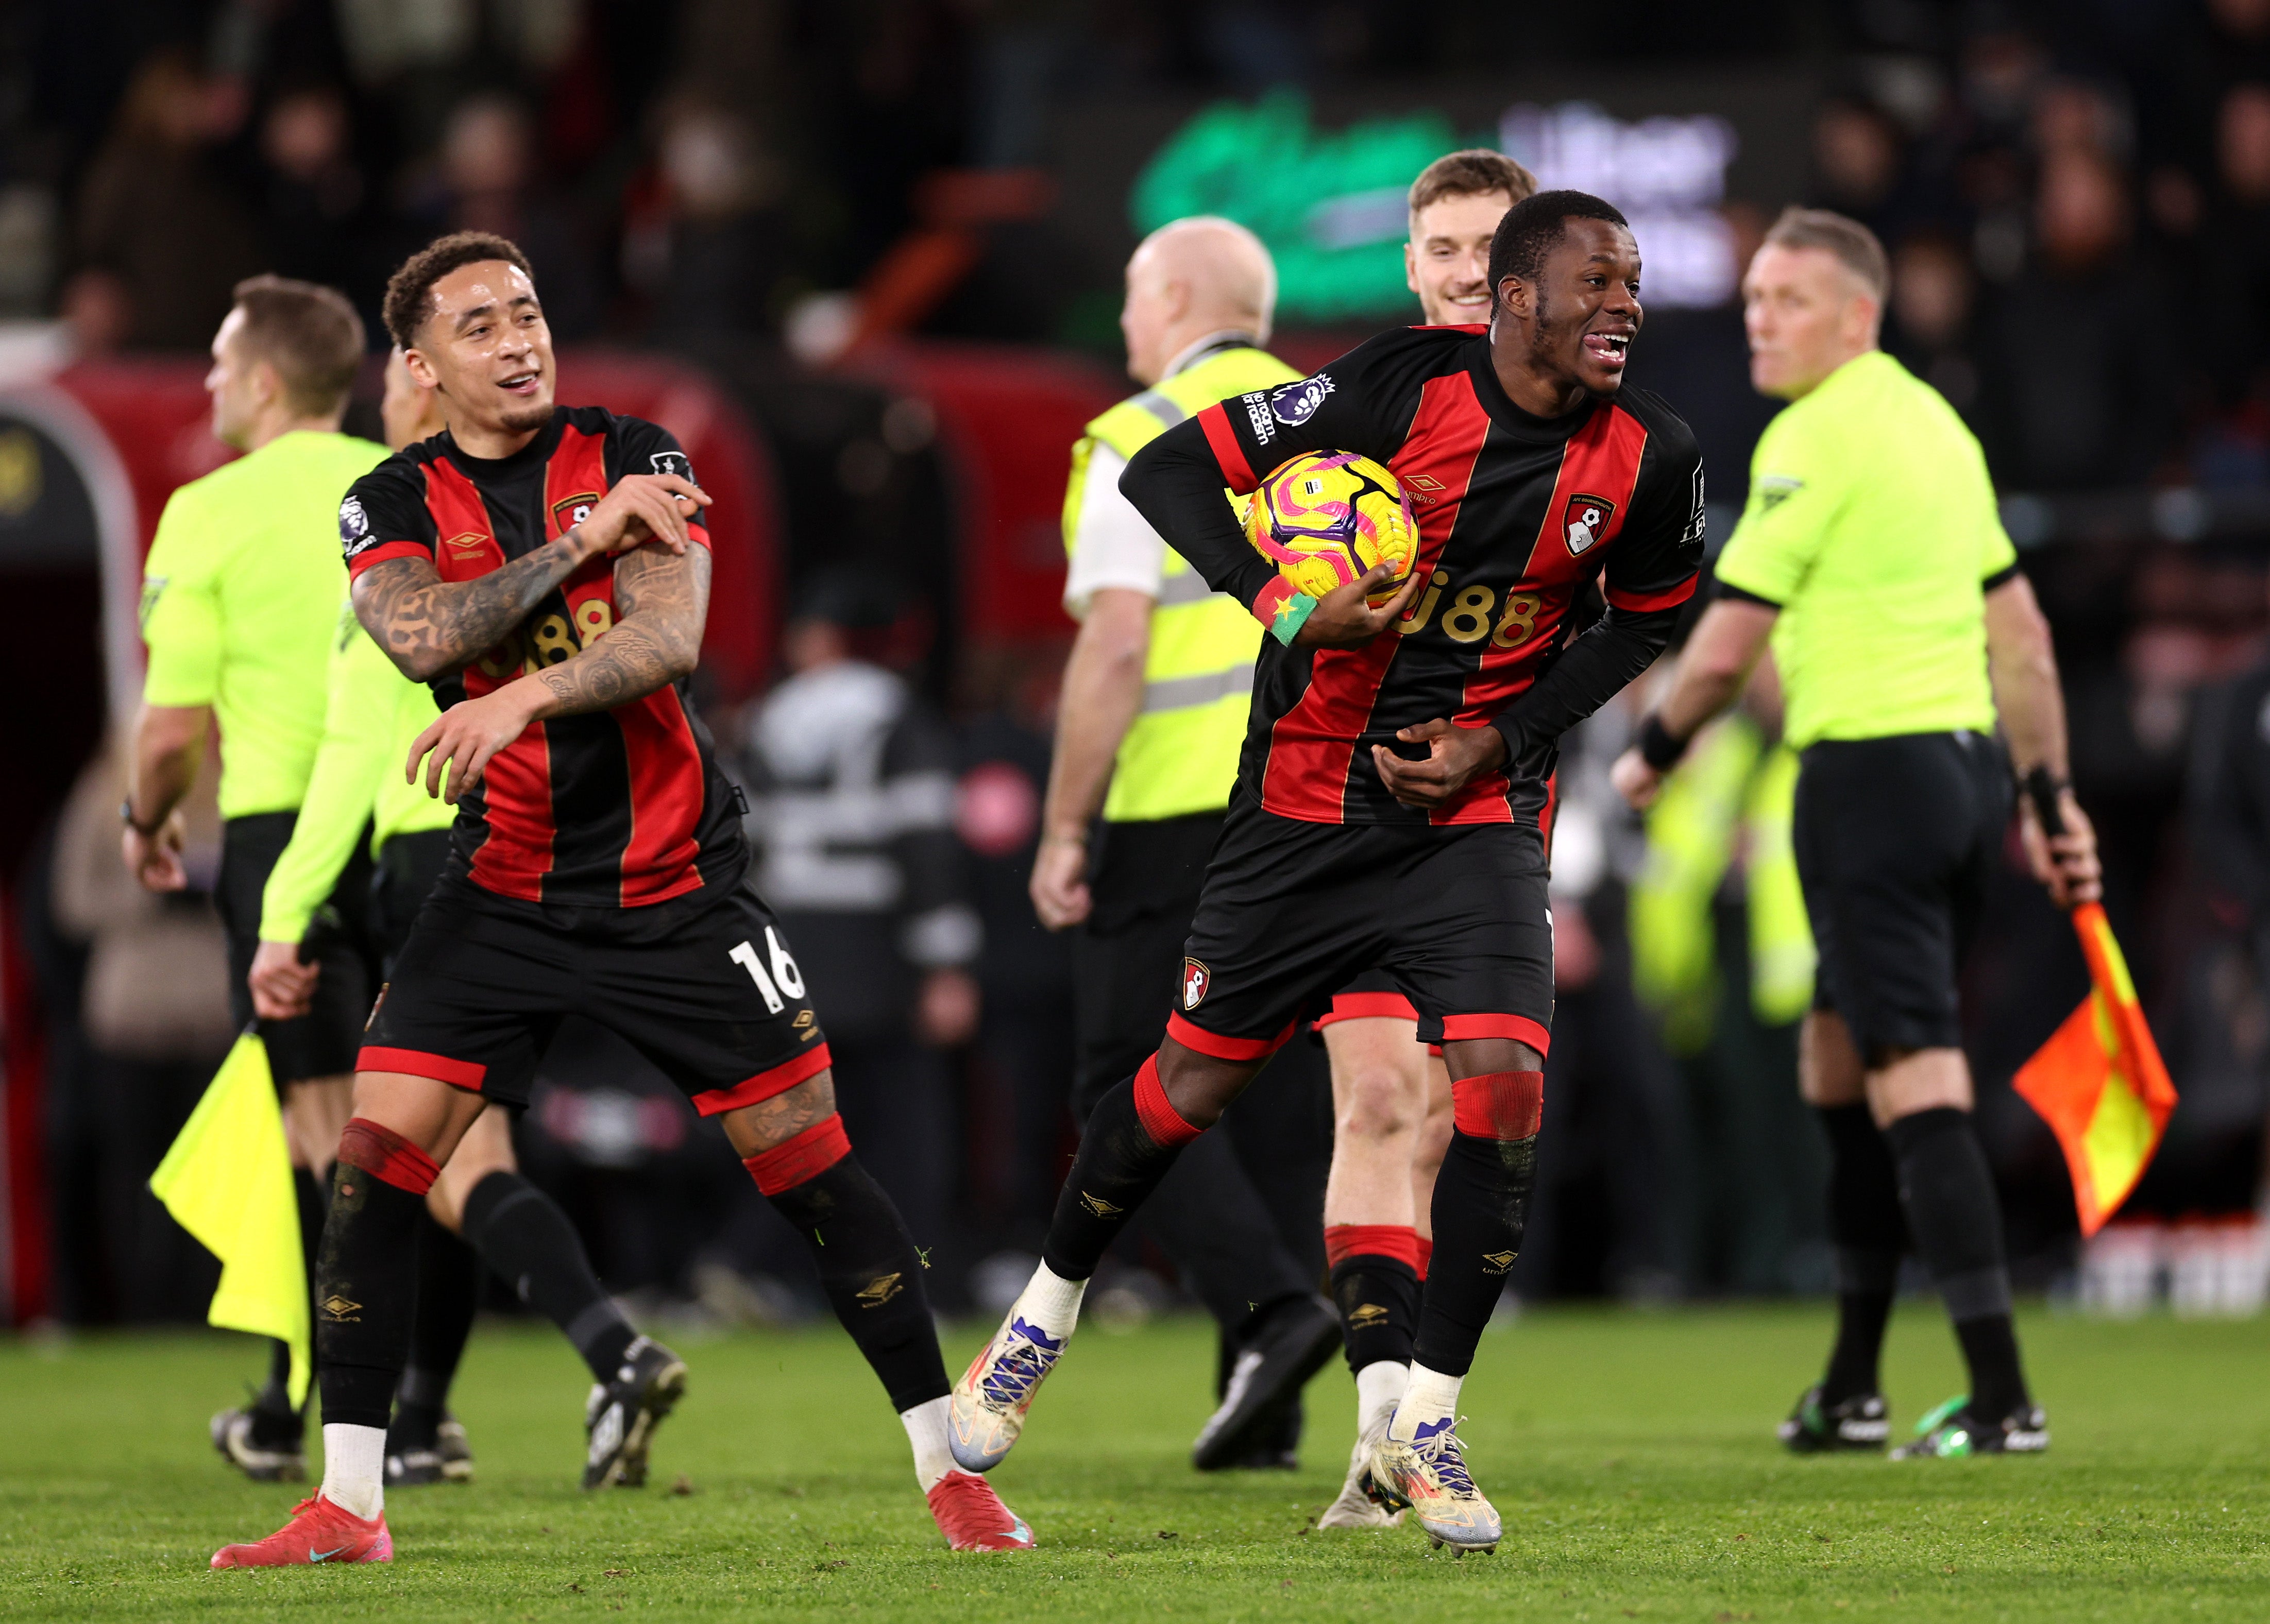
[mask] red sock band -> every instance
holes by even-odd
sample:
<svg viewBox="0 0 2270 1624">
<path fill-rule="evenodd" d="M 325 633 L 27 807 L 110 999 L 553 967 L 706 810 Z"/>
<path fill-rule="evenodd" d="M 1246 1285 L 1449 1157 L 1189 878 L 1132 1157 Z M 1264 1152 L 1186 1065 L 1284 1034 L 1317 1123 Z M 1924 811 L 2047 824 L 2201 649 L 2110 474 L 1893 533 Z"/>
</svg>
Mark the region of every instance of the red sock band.
<svg viewBox="0 0 2270 1624">
<path fill-rule="evenodd" d="M 743 1160 L 744 1163 L 760 1191 L 768 1198 L 805 1183 L 836 1164 L 850 1153 L 850 1145 L 839 1115 L 834 1114 L 766 1151 Z"/>
<path fill-rule="evenodd" d="M 412 1195 L 422 1197 L 429 1191 L 438 1175 L 439 1167 L 425 1152 L 406 1138 L 374 1122 L 356 1116 L 343 1130 L 337 1153 L 338 1161 L 360 1169 Z"/>
<path fill-rule="evenodd" d="M 1186 1122 L 1172 1106 L 1160 1080 L 1155 1056 L 1146 1058 L 1135 1076 L 1133 1086 L 1134 1104 L 1144 1128 L 1161 1148 L 1178 1147 L 1197 1138 L 1205 1131 Z"/>
<path fill-rule="evenodd" d="M 1421 1242 L 1414 1228 L 1409 1225 L 1327 1225 L 1324 1235 L 1328 1263 L 1335 1266 L 1348 1257 L 1361 1256 L 1382 1257 L 1401 1262 L 1418 1274 Z"/>
<path fill-rule="evenodd" d="M 1456 1079 L 1453 1084 L 1455 1131 L 1474 1138 L 1507 1141 L 1530 1138 L 1538 1133 L 1541 1121 L 1544 1075 L 1543 1072 L 1505 1072 Z"/>
<path fill-rule="evenodd" d="M 1423 1283 L 1427 1280 L 1434 1246 L 1430 1237 L 1416 1236 L 1415 1241 L 1417 1250 L 1415 1272 L 1420 1281 Z"/>
</svg>

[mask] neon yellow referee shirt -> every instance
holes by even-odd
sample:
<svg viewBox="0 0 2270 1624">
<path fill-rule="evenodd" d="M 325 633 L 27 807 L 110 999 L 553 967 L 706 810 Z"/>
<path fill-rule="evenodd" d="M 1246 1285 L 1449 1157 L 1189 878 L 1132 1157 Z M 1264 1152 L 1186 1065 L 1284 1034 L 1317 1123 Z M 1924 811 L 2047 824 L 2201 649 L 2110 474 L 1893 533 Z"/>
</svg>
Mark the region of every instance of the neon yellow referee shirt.
<svg viewBox="0 0 2270 1624">
<path fill-rule="evenodd" d="M 411 745 L 439 713 L 429 687 L 404 678 L 356 619 L 350 604 L 342 604 L 332 642 L 322 739 L 290 842 L 271 871 L 264 888 L 259 936 L 263 940 L 298 942 L 334 887 L 365 825 L 372 825 L 371 853 L 375 856 L 396 834 L 447 827 L 455 820 L 456 808 L 426 792 L 422 775 L 415 786 L 404 782 L 404 768 Z"/>
<path fill-rule="evenodd" d="M 1855 739 L 1963 729 L 1991 732 L 1996 716 L 1986 666 L 1984 588 L 2015 569 L 2015 552 L 2002 526 L 1979 442 L 1942 397 L 1880 350 L 1850 361 L 1772 419 L 1756 447 L 1746 511 L 1716 566 L 1720 582 L 1781 608 L 1770 641 L 1786 699 L 1785 738 L 1799 750 L 1820 739 Z"/>
<path fill-rule="evenodd" d="M 350 486 L 388 455 L 382 447 L 343 434 L 297 430 L 174 491 L 162 515 L 145 568 L 140 619 L 150 656 L 144 699 L 153 707 L 212 706 L 223 741 L 219 807 L 224 819 L 297 809 L 303 797 L 323 727 L 328 643 L 347 583 L 338 538 L 338 507 Z"/>
</svg>

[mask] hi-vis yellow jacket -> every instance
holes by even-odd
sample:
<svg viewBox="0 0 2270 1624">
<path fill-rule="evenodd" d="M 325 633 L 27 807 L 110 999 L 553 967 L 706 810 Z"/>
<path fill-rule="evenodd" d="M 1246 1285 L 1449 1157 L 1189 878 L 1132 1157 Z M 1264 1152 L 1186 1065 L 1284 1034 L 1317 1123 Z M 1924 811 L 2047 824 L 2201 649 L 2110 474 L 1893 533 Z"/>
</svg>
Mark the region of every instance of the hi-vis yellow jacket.
<svg viewBox="0 0 2270 1624">
<path fill-rule="evenodd" d="M 1171 546 L 1166 549 L 1160 596 L 1152 615 L 1141 709 L 1119 748 L 1102 816 L 1109 821 L 1151 820 L 1223 809 L 1233 785 L 1248 716 L 1254 664 L 1264 629 L 1244 606 L 1209 590 L 1203 579 Z M 1150 440 L 1220 399 L 1291 382 L 1301 375 L 1263 350 L 1240 345 L 1213 353 L 1095 418 L 1075 447 L 1062 519 L 1068 554 L 1074 540 L 1094 449 L 1100 442 L 1129 460 Z"/>
</svg>

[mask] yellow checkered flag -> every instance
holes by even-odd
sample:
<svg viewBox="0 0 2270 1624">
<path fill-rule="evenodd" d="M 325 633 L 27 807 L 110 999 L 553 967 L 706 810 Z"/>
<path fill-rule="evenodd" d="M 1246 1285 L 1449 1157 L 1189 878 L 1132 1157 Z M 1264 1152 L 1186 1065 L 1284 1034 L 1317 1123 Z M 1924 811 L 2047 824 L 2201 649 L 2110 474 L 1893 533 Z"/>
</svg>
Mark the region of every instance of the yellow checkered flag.
<svg viewBox="0 0 2270 1624">
<path fill-rule="evenodd" d="M 283 1339 L 291 1351 L 290 1400 L 296 1408 L 305 1401 L 311 1367 L 310 1310 L 298 1209 L 281 1113 L 263 1043 L 249 1028 L 241 1035 L 149 1183 L 152 1191 L 183 1227 L 223 1261 L 222 1277 L 207 1314 L 211 1324 Z"/>
</svg>

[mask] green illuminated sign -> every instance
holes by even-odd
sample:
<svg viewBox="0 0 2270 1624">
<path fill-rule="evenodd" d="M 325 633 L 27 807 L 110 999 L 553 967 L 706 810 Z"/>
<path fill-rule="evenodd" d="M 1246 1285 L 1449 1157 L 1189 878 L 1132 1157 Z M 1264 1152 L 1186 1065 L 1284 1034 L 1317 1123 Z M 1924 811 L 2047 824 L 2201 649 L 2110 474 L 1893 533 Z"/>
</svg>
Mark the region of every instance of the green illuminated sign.
<svg viewBox="0 0 2270 1624">
<path fill-rule="evenodd" d="M 1205 109 L 1176 132 L 1146 165 L 1131 191 L 1131 210 L 1137 230 L 1145 234 L 1173 219 L 1193 214 L 1220 214 L 1250 227 L 1272 250 L 1280 278 L 1280 318 L 1299 321 L 1331 321 L 1411 313 L 1416 301 L 1405 285 L 1401 246 L 1407 234 L 1406 197 L 1412 180 L 1433 159 L 1460 146 L 1495 145 L 1488 136 L 1462 141 L 1442 115 L 1429 112 L 1369 120 L 1334 133 L 1314 129 L 1304 96 L 1280 90 L 1250 106 L 1226 102 Z"/>
</svg>

